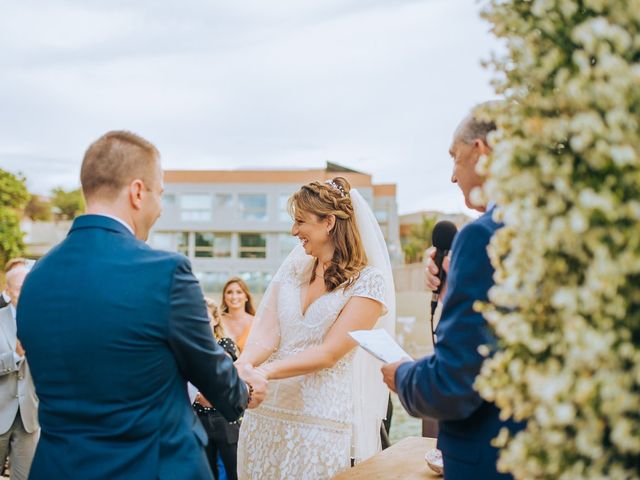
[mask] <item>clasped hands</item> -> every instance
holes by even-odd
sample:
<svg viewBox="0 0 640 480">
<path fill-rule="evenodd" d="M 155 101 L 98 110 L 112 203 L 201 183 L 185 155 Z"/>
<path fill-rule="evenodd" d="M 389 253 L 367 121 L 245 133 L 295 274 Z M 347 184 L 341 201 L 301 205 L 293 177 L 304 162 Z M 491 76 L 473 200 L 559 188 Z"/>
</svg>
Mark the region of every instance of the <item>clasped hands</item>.
<svg viewBox="0 0 640 480">
<path fill-rule="evenodd" d="M 247 384 L 247 388 L 251 390 L 250 401 L 247 408 L 255 408 L 263 402 L 266 396 L 266 390 L 268 382 L 264 373 L 260 368 L 255 368 L 250 364 L 237 361 L 234 364 L 238 372 L 239 377 Z M 194 400 L 204 407 L 212 408 L 214 406 L 198 391 Z"/>
<path fill-rule="evenodd" d="M 248 408 L 255 408 L 263 402 L 266 396 L 266 392 L 268 381 L 264 372 L 248 363 L 243 363 L 236 361 L 234 365 L 236 366 L 240 378 L 252 388 L 252 392 Z"/>
</svg>

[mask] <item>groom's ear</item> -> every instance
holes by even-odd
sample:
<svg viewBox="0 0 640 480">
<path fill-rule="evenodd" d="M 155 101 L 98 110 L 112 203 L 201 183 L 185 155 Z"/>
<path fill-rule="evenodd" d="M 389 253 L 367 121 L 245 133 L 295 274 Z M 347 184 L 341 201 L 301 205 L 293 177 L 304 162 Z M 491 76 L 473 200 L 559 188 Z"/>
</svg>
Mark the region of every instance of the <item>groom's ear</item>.
<svg viewBox="0 0 640 480">
<path fill-rule="evenodd" d="M 136 179 L 131 182 L 129 186 L 129 198 L 131 205 L 134 209 L 139 210 L 142 208 L 142 199 L 145 188 L 143 181 L 139 179 Z"/>
</svg>

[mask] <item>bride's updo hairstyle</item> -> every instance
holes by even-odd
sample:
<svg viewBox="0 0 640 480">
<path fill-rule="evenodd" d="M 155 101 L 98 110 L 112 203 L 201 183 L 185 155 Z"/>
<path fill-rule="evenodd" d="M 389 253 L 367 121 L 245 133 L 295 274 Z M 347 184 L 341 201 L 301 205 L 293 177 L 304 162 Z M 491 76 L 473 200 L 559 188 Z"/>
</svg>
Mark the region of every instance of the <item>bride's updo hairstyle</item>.
<svg viewBox="0 0 640 480">
<path fill-rule="evenodd" d="M 361 270 L 367 264 L 367 260 L 360 234 L 356 226 L 352 201 L 349 193 L 351 188 L 347 180 L 342 177 L 336 177 L 324 183 L 316 181 L 305 185 L 290 197 L 288 204 L 289 213 L 295 220 L 296 212 L 312 214 L 323 220 L 330 215 L 335 215 L 335 224 L 330 234 L 334 247 L 334 254 L 330 265 L 325 271 L 324 280 L 327 291 L 331 292 L 340 286 L 349 287 L 358 277 Z M 318 259 L 316 259 L 311 279 L 314 280 Z"/>
</svg>

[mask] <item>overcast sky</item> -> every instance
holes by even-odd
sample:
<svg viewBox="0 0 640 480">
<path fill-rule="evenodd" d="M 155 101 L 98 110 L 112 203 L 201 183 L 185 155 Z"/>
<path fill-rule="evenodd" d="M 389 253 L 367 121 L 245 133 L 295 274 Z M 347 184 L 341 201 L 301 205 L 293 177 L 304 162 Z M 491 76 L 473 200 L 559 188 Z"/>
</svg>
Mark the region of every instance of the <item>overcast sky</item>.
<svg viewBox="0 0 640 480">
<path fill-rule="evenodd" d="M 0 3 L 0 167 L 27 175 L 30 191 L 46 194 L 53 186 L 77 187 L 81 158 L 88 144 L 109 129 L 130 129 L 155 143 L 160 148 L 164 169 L 318 168 L 328 160 L 373 174 L 375 183 L 397 183 L 400 213 L 425 209 L 464 211 L 464 203 L 456 186 L 450 183 L 451 161 L 447 153 L 453 129 L 472 105 L 494 97 L 487 72 L 479 65 L 497 46 L 478 14 L 480 6 L 475 0 L 238 0 L 228 1 L 194 0 L 170 1 L 13 0 Z"/>
</svg>

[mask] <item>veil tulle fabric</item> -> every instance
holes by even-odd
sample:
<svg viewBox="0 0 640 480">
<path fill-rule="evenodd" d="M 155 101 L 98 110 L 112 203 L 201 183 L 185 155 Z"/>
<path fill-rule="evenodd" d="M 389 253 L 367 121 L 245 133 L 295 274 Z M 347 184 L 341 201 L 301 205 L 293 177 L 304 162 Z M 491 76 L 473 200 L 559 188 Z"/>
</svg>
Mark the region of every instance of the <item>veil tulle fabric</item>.
<svg viewBox="0 0 640 480">
<path fill-rule="evenodd" d="M 353 397 L 354 401 L 353 442 L 353 456 L 356 462 L 362 461 L 374 455 L 381 449 L 380 428 L 381 422 L 386 416 L 389 392 L 383 381 L 380 369 L 381 363 L 359 347 L 355 353 L 353 368 Z M 391 265 L 387 248 L 383 235 L 373 212 L 360 193 L 355 189 L 351 189 L 350 193 L 357 225 L 367 257 L 368 265 L 376 267 L 381 273 L 384 279 L 386 312 L 378 321 L 375 328 L 382 328 L 395 338 L 396 308 L 395 290 Z"/>
<path fill-rule="evenodd" d="M 389 391 L 383 381 L 380 369 L 381 363 L 359 347 L 354 354 L 352 383 L 353 411 L 352 457 L 358 462 L 365 460 L 379 451 L 381 447 L 380 426 L 386 415 Z M 288 307 L 278 303 L 280 287 L 286 288 L 287 282 L 306 282 L 310 277 L 314 259 L 305 253 L 303 248 L 300 244 L 294 248 L 273 277 L 260 303 L 246 347 L 262 350 L 263 362 L 277 349 L 280 342 L 280 327 L 277 310 Z M 368 260 L 368 265 L 376 267 L 383 275 L 385 286 L 385 299 L 386 311 L 379 319 L 374 328 L 383 328 L 395 337 L 395 292 L 391 266 L 385 241 L 376 218 L 362 195 L 354 188 L 350 192 L 356 222 Z"/>
</svg>

